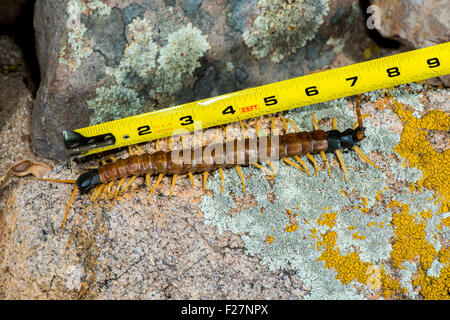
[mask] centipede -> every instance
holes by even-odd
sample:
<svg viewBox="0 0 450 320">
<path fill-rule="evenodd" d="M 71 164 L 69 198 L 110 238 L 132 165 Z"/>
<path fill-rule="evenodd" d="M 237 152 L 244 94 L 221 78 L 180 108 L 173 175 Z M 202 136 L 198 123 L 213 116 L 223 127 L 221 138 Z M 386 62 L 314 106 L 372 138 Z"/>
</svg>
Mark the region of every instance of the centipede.
<svg viewBox="0 0 450 320">
<path fill-rule="evenodd" d="M 310 177 L 310 172 L 301 156 L 304 156 L 312 162 L 317 177 L 319 167 L 313 155 L 319 154 L 327 167 L 329 176 L 331 176 L 331 169 L 327 154 L 334 153 L 343 171 L 345 181 L 347 181 L 347 169 L 343 159 L 342 152 L 347 151 L 354 151 L 365 162 L 379 170 L 378 166 L 364 154 L 358 146 L 366 137 L 361 112 L 361 94 L 356 99 L 356 112 L 357 120 L 353 127 L 340 131 L 338 127 L 336 118 L 332 118 L 332 130 L 325 131 L 320 128 L 317 120 L 312 113 L 314 130 L 306 132 L 300 130 L 290 118 L 282 118 L 286 130 L 276 135 L 260 135 L 257 128 L 255 137 L 246 137 L 245 132 L 245 127 L 241 121 L 242 128 L 244 132 L 244 138 L 231 141 L 219 142 L 210 145 L 191 148 L 183 148 L 167 151 L 143 152 L 141 148 L 136 145 L 136 150 L 129 148 L 130 156 L 120 159 L 114 159 L 110 162 L 104 161 L 102 165 L 85 171 L 75 180 L 35 179 L 49 181 L 74 184 L 75 186 L 66 207 L 62 224 L 59 234 L 60 240 L 72 201 L 78 192 L 82 194 L 92 192 L 90 200 L 95 201 L 102 193 L 106 192 L 110 198 L 115 198 L 122 193 L 140 176 L 145 177 L 145 183 L 152 194 L 160 184 L 164 176 L 172 176 L 169 200 L 172 196 L 178 176 L 188 175 L 194 186 L 194 174 L 203 174 L 203 186 L 205 190 L 209 172 L 218 170 L 221 181 L 221 194 L 224 187 L 224 169 L 235 168 L 241 180 L 243 192 L 245 189 L 245 180 L 240 166 L 248 166 L 252 165 L 262 170 L 273 179 L 276 174 L 276 169 L 272 161 L 279 160 L 304 172 Z M 294 128 L 294 132 L 288 132 L 288 122 Z M 151 187 L 151 180 L 152 176 L 156 176 L 156 182 Z M 266 163 L 271 167 L 271 171 L 263 164 Z M 116 183 L 115 192 L 111 190 Z M 272 120 L 272 130 L 274 125 Z"/>
</svg>

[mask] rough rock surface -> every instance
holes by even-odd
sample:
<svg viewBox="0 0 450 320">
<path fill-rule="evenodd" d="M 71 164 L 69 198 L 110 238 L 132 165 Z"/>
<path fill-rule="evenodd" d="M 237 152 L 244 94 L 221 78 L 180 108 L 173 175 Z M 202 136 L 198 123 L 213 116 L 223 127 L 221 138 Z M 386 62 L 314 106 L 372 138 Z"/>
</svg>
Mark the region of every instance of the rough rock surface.
<svg viewBox="0 0 450 320">
<path fill-rule="evenodd" d="M 450 9 L 448 0 L 428 1 L 403 0 L 399 1 L 379 0 L 375 3 L 381 10 L 381 27 L 380 31 L 384 37 L 396 37 L 411 44 L 416 48 L 420 48 L 445 42 L 450 41 L 450 19 L 449 21 Z"/>
<path fill-rule="evenodd" d="M 61 145 L 60 132 L 139 113 L 227 93 L 246 88 L 303 75 L 336 62 L 348 39 L 359 39 L 364 36 L 357 0 L 284 1 L 274 0 L 193 1 L 189 0 L 167 1 L 128 0 L 123 1 L 37 0 L 34 23 L 36 31 L 38 56 L 42 73 L 42 81 L 33 110 L 33 149 L 41 155 L 62 160 L 64 154 Z"/>
<path fill-rule="evenodd" d="M 380 9 L 380 32 L 384 37 L 391 38 L 396 38 L 407 44 L 413 48 L 421 48 L 450 41 L 450 4 L 448 0 L 430 1 L 424 1 L 404 0 L 400 1 L 380 0 L 374 3 Z M 450 76 L 444 76 L 439 78 L 448 86 L 450 86 Z"/>
<path fill-rule="evenodd" d="M 380 171 L 360 161 L 353 152 L 343 154 L 348 170 L 348 182 L 344 182 L 343 173 L 334 157 L 329 156 L 332 166 L 330 179 L 320 157 L 315 157 L 321 168 L 316 178 L 280 162 L 273 182 L 257 168 L 243 168 L 247 183 L 245 196 L 241 190 L 241 181 L 234 169 L 225 170 L 225 187 L 223 195 L 219 195 L 220 180 L 217 172 L 210 175 L 206 192 L 201 189 L 201 175 L 196 176 L 196 186 L 192 187 L 187 177 L 179 177 L 173 198 L 169 199 L 170 179 L 166 177 L 156 192 L 150 195 L 142 178 L 136 180 L 129 191 L 114 200 L 105 199 L 106 193 L 97 201 L 89 202 L 90 195 L 78 195 L 73 202 L 60 242 L 58 238 L 65 208 L 73 186 L 42 181 L 23 183 L 14 190 L 1 217 L 0 296 L 13 299 L 36 298 L 103 299 L 126 298 L 153 299 L 243 299 L 247 298 L 296 299 L 448 299 L 450 270 L 449 249 L 450 227 L 448 213 L 450 198 L 446 165 L 450 159 L 448 145 L 450 92 L 416 84 L 391 90 L 394 97 L 401 105 L 396 107 L 378 91 L 366 94 L 362 111 L 372 116 L 365 120 L 367 138 L 361 144 L 362 150 L 380 166 Z M 354 124 L 354 111 L 349 99 L 338 100 L 291 111 L 286 114 L 304 130 L 312 130 L 310 113 L 314 111 L 322 127 L 329 130 L 331 117 L 338 116 L 341 129 Z M 75 178 L 83 169 L 77 165 L 73 174 L 61 164 L 48 174 L 47 178 L 62 179 Z M 215 130 L 210 129 L 204 139 L 213 139 Z M 155 150 L 151 143 L 142 147 L 148 150 Z M 126 156 L 123 150 L 117 157 Z M 310 173 L 315 171 L 309 162 Z"/>
</svg>

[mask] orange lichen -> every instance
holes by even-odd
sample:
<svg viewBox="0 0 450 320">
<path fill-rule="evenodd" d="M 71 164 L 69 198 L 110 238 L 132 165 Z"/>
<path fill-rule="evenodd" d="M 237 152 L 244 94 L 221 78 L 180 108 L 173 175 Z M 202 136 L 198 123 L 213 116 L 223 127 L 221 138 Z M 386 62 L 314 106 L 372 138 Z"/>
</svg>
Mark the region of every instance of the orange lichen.
<svg viewBox="0 0 450 320">
<path fill-rule="evenodd" d="M 326 213 L 322 214 L 321 218 L 317 220 L 318 224 L 321 225 L 325 225 L 329 227 L 331 230 L 334 226 L 337 215 L 337 212 L 333 212 L 331 213 Z"/>
<path fill-rule="evenodd" d="M 404 128 L 402 133 L 400 143 L 393 149 L 407 160 L 409 166 L 419 168 L 423 173 L 423 180 L 420 184 L 419 189 L 422 185 L 425 187 L 437 191 L 442 198 L 442 206 L 448 208 L 450 201 L 450 170 L 448 170 L 450 163 L 450 149 L 440 152 L 434 149 L 430 142 L 426 141 L 430 130 L 436 130 L 446 132 L 450 131 L 450 116 L 441 110 L 434 110 L 428 113 L 419 119 L 413 116 L 412 112 L 405 109 L 400 103 L 394 101 L 394 111 L 397 113 L 404 124 Z"/>
<path fill-rule="evenodd" d="M 298 230 L 298 224 L 288 224 L 287 226 L 286 224 L 285 231 L 289 232 L 293 232 L 297 230 Z"/>
<path fill-rule="evenodd" d="M 324 246 L 324 249 L 321 255 L 318 259 L 320 261 L 325 261 L 325 268 L 333 269 L 337 272 L 336 279 L 340 280 L 344 284 L 348 284 L 353 281 L 356 281 L 365 284 L 369 276 L 368 269 L 371 263 L 365 263 L 361 261 L 358 254 L 354 252 L 342 256 L 339 249 L 336 245 L 336 241 L 337 233 L 333 231 L 330 231 L 323 235 L 323 239 L 320 243 L 320 247 Z"/>
<path fill-rule="evenodd" d="M 413 285 L 421 287 L 421 293 L 425 299 L 450 299 L 450 252 L 449 248 L 444 247 L 437 253 L 435 249 L 426 239 L 425 223 L 417 221 L 416 216 L 411 213 L 408 205 L 395 201 L 389 204 L 388 207 L 400 209 L 400 212 L 394 213 L 393 217 L 394 233 L 395 237 L 391 256 L 394 266 L 398 268 L 402 268 L 402 263 L 408 260 L 413 260 L 417 259 L 420 262 L 417 276 L 413 282 Z M 427 272 L 435 258 L 438 258 L 440 262 L 444 264 L 439 277 L 428 276 Z M 423 212 L 417 214 L 422 216 Z"/>
</svg>

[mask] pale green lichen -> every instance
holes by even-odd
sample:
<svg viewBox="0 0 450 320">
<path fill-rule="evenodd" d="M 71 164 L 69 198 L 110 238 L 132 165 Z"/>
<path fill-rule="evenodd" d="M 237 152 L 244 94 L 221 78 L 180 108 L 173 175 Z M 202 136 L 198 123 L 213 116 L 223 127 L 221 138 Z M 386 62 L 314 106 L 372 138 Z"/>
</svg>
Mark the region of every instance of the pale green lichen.
<svg viewBox="0 0 450 320">
<path fill-rule="evenodd" d="M 201 34 L 201 31 L 189 24 L 187 26 L 169 35 L 167 44 L 161 48 L 158 60 L 159 66 L 156 75 L 158 82 L 158 86 L 154 89 L 154 93 L 158 96 L 158 100 L 162 99 L 166 96 L 170 97 L 182 88 L 184 79 L 192 77 L 194 70 L 200 66 L 199 60 L 210 47 L 208 42 L 205 36 Z"/>
<path fill-rule="evenodd" d="M 198 29 L 189 24 L 169 35 L 167 44 L 161 48 L 154 42 L 150 22 L 146 19 L 137 17 L 127 27 L 127 44 L 122 59 L 117 67 L 106 67 L 106 73 L 116 83 L 110 87 L 103 87 L 96 91 L 97 97 L 86 102 L 95 113 L 91 118 L 91 124 L 95 124 L 141 113 L 151 111 L 155 103 L 138 96 L 137 87 L 145 85 L 147 89 L 147 96 L 156 98 L 160 104 L 169 106 L 170 101 L 177 92 L 183 88 L 184 81 L 192 78 L 194 72 L 200 65 L 199 60 L 209 48 L 207 40 Z"/>
<path fill-rule="evenodd" d="M 96 89 L 97 98 L 87 101 L 89 108 L 95 111 L 94 115 L 91 118 L 91 123 L 101 123 L 106 119 L 112 120 L 116 119 L 119 113 L 122 117 L 130 116 L 141 113 L 146 102 L 139 98 L 135 90 L 118 85 L 113 85 L 109 87 L 101 87 Z"/>
<path fill-rule="evenodd" d="M 111 11 L 111 7 L 104 3 L 103 1 L 99 0 L 89 0 L 85 2 L 85 4 L 87 7 L 95 12 L 95 14 L 104 15 L 109 15 Z"/>
<path fill-rule="evenodd" d="M 272 61 L 278 63 L 286 57 L 294 53 L 300 48 L 304 46 L 307 42 L 315 37 L 318 29 L 323 22 L 325 17 L 328 13 L 329 9 L 327 0 L 312 1 L 313 0 L 288 0 L 284 1 L 274 0 L 259 0 L 258 5 L 260 13 L 253 23 L 251 27 L 243 33 L 243 39 L 247 46 L 252 50 L 252 54 L 258 59 L 270 56 Z"/>
<path fill-rule="evenodd" d="M 114 68 L 107 68 L 106 73 L 114 77 L 118 84 L 131 88 L 135 88 L 138 84 L 133 81 L 134 79 L 127 78 L 127 74 L 134 72 L 138 77 L 135 79 L 149 77 L 156 66 L 156 58 L 158 51 L 158 45 L 152 40 L 153 35 L 148 19 L 135 18 L 127 27 L 127 44 L 122 58 L 118 67 Z"/>
</svg>

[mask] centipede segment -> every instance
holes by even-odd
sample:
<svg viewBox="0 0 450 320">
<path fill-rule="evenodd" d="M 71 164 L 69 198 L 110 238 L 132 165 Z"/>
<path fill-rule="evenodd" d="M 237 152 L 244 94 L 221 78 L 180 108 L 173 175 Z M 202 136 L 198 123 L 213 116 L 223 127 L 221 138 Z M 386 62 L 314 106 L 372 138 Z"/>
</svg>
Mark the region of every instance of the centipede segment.
<svg viewBox="0 0 450 320">
<path fill-rule="evenodd" d="M 224 168 L 235 168 L 242 182 L 242 189 L 245 194 L 245 179 L 240 166 L 252 165 L 260 169 L 273 179 L 276 175 L 276 171 L 272 161 L 281 160 L 287 164 L 311 175 L 307 165 L 301 156 L 305 156 L 313 165 L 316 177 L 319 171 L 319 166 L 313 155 L 320 154 L 328 170 L 328 174 L 331 178 L 331 167 L 326 153 L 335 153 L 344 174 L 345 182 L 348 178 L 347 169 L 342 156 L 343 150 L 354 150 L 363 161 L 379 169 L 356 145 L 365 138 L 363 123 L 360 108 L 360 96 L 356 101 L 357 121 L 353 127 L 342 132 L 338 130 L 337 119 L 333 119 L 333 130 L 325 131 L 320 129 L 314 114 L 312 116 L 314 130 L 309 132 L 302 132 L 292 120 L 282 117 L 282 131 L 275 125 L 276 119 L 271 116 L 271 135 L 261 135 L 259 127 L 256 123 L 256 137 L 250 138 L 247 133 L 247 127 L 240 121 L 243 139 L 230 140 L 225 127 L 225 142 L 219 140 L 219 127 L 216 131 L 215 140 L 213 145 L 187 148 L 185 141 L 181 137 L 182 148 L 178 150 L 172 148 L 172 140 L 169 138 L 169 151 L 161 151 L 159 141 L 156 141 L 156 151 L 152 153 L 145 153 L 137 145 L 135 150 L 129 148 L 130 156 L 124 159 L 116 159 L 99 167 L 87 171 L 80 175 L 77 180 L 66 180 L 61 182 L 77 184 L 66 209 L 63 225 L 66 219 L 70 205 L 77 191 L 84 193 L 92 190 L 91 200 L 96 200 L 102 193 L 106 192 L 109 198 L 116 198 L 128 189 L 138 176 L 145 176 L 145 183 L 152 194 L 160 184 L 164 176 L 172 176 L 169 198 L 172 197 L 178 177 L 188 175 L 194 186 L 194 174 L 202 173 L 203 178 L 202 185 L 205 190 L 209 171 L 219 170 L 221 182 L 221 194 L 224 188 Z M 157 176 L 155 183 L 151 186 L 151 176 Z M 289 124 L 293 127 L 294 132 L 289 132 Z M 112 187 L 117 182 L 114 193 Z M 264 164 L 268 165 L 272 170 L 271 172 Z M 40 179 L 54 181 L 50 179 Z"/>
</svg>

